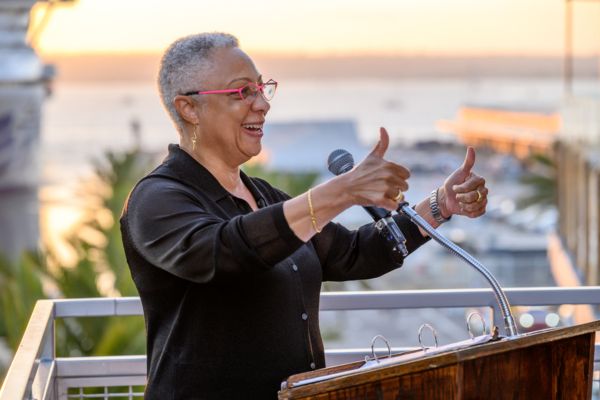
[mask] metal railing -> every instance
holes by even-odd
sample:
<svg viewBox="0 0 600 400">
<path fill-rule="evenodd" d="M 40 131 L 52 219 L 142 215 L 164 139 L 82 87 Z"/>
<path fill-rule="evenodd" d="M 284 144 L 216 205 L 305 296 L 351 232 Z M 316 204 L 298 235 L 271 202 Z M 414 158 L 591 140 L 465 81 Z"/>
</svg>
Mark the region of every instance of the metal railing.
<svg viewBox="0 0 600 400">
<path fill-rule="evenodd" d="M 600 285 L 600 97 L 571 97 L 565 100 L 561 114 L 563 118 L 563 126 L 560 139 L 556 144 L 554 153 L 557 170 L 557 203 L 559 210 L 559 233 L 569 254 L 573 255 L 573 261 L 583 285 Z"/>
<path fill-rule="evenodd" d="M 140 298 L 95 298 L 91 299 L 38 300 L 0 392 L 0 400 L 32 399 L 45 400 L 57 400 L 93 398 L 129 398 L 142 398 L 146 375 L 146 356 L 68 357 L 55 357 L 54 323 L 57 319 L 69 317 L 89 317 L 142 315 Z M 358 292 L 331 292 L 321 294 L 321 311 L 438 308 L 456 308 L 487 307 L 491 310 L 495 325 L 502 327 L 502 319 L 492 289 L 459 289 L 455 290 L 425 290 Z M 518 288 L 506 289 L 506 293 L 512 306 L 550 306 L 567 304 L 574 305 L 600 305 L 600 286 L 592 287 L 556 288 Z M 357 360 L 371 351 L 366 349 L 326 350 L 327 364 L 332 365 Z M 84 388 L 103 388 L 102 393 L 86 394 Z M 595 365 L 600 362 L 599 350 L 595 352 Z M 121 388 L 119 392 L 108 390 L 115 387 Z"/>
</svg>

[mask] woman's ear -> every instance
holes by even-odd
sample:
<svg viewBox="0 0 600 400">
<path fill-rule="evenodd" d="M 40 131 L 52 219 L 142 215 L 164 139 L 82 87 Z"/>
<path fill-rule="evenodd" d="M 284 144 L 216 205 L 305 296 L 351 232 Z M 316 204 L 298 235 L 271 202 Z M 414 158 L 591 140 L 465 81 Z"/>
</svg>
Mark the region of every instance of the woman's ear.
<svg viewBox="0 0 600 400">
<path fill-rule="evenodd" d="M 175 108 L 182 119 L 191 124 L 195 125 L 199 123 L 199 119 L 196 110 L 194 102 L 192 98 L 188 96 L 182 95 L 177 95 L 174 99 L 174 104 Z"/>
</svg>

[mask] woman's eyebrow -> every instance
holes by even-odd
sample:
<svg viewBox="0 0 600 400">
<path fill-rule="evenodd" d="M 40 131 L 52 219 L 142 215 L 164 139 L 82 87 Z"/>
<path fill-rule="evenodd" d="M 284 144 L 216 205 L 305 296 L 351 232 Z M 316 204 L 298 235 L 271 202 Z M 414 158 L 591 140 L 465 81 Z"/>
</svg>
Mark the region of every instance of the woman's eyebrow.
<svg viewBox="0 0 600 400">
<path fill-rule="evenodd" d="M 228 86 L 239 80 L 243 80 L 249 82 L 254 82 L 254 80 L 248 77 L 239 77 L 241 78 L 236 78 L 227 84 Z M 257 80 L 256 82 L 261 83 L 262 83 L 262 75 L 260 75 Z"/>
</svg>

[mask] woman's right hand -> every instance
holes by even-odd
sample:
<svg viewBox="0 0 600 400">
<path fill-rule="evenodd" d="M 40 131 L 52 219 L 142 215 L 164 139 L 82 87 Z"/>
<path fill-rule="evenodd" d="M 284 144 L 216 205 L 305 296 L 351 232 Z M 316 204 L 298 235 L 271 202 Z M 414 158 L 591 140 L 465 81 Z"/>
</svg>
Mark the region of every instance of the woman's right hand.
<svg viewBox="0 0 600 400">
<path fill-rule="evenodd" d="M 407 180 L 410 176 L 410 171 L 405 167 L 395 163 L 385 160 L 384 157 L 389 145 L 389 136 L 385 128 L 380 128 L 380 139 L 374 148 L 366 158 L 347 173 L 338 177 L 344 182 L 345 194 L 350 197 L 350 201 L 354 205 L 381 207 L 391 211 L 398 207 L 398 200 L 396 200 L 400 192 L 406 192 L 409 186 Z"/>
</svg>

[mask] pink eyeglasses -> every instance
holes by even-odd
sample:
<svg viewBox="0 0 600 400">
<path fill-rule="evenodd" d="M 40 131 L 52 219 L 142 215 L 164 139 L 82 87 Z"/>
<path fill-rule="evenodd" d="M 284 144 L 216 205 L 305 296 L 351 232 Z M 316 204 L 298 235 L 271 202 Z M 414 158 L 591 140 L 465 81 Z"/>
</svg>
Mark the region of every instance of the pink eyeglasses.
<svg viewBox="0 0 600 400">
<path fill-rule="evenodd" d="M 240 88 L 234 89 L 211 90 L 207 91 L 195 91 L 184 93 L 185 96 L 205 94 L 214 94 L 235 93 L 237 92 L 241 99 L 251 102 L 253 102 L 259 92 L 266 101 L 270 101 L 274 96 L 278 83 L 271 79 L 265 83 L 259 84 L 254 82 L 250 82 Z"/>
</svg>

